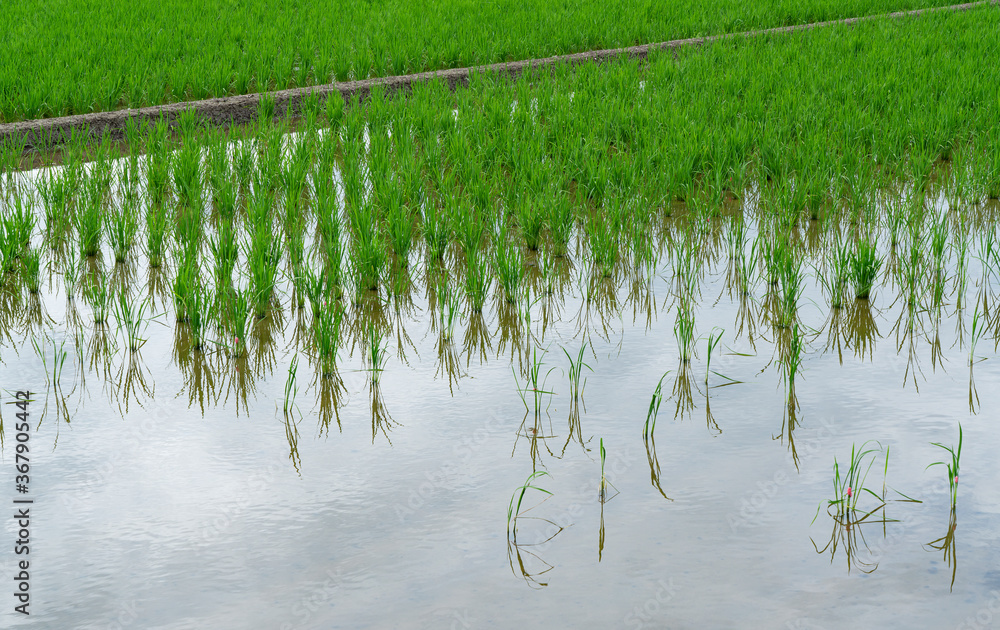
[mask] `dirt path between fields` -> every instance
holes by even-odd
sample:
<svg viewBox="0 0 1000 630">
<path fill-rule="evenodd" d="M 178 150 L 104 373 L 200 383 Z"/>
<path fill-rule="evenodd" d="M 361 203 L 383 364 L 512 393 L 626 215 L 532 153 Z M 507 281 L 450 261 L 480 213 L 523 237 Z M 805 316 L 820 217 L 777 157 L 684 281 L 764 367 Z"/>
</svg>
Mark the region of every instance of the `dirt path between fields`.
<svg viewBox="0 0 1000 630">
<path fill-rule="evenodd" d="M 528 60 L 339 83 L 271 92 L 275 102 L 275 117 L 297 116 L 305 97 L 315 92 L 323 103 L 330 93 L 339 92 L 347 103 L 355 96 L 364 101 L 375 86 L 384 86 L 387 95 L 400 90 L 406 91 L 416 84 L 437 80 L 444 81 L 451 89 L 467 85 L 470 75 L 477 72 L 489 72 L 515 78 L 528 69 L 564 64 L 571 65 L 612 60 L 624 56 L 634 59 L 643 59 L 652 51 L 699 45 L 724 39 L 786 33 L 834 25 L 845 25 L 876 19 L 911 17 L 934 11 L 962 11 L 990 4 L 1000 5 L 1000 0 L 983 0 L 977 2 L 915 10 L 696 38 L 683 39 L 624 48 L 602 50 Z M 41 148 L 54 149 L 69 138 L 72 131 L 87 129 L 92 138 L 101 138 L 106 132 L 114 141 L 123 139 L 127 122 L 131 117 L 142 121 L 154 121 L 164 116 L 172 125 L 181 111 L 194 108 L 205 123 L 224 127 L 249 123 L 256 118 L 261 93 L 251 94 L 169 104 L 165 105 L 19 122 L 0 125 L 0 142 L 23 141 L 25 153 Z"/>
</svg>

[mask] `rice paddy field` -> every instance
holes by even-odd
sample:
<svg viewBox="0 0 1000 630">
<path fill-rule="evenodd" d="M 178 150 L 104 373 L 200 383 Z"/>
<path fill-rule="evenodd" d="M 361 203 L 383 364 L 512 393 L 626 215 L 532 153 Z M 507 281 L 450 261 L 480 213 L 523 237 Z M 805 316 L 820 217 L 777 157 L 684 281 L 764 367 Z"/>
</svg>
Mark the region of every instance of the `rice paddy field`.
<svg viewBox="0 0 1000 630">
<path fill-rule="evenodd" d="M 26 170 L 13 142 L 0 153 L 0 376 L 4 479 L 31 447 L 31 616 L 3 608 L 5 626 L 49 628 L 767 628 L 898 627 L 911 618 L 921 627 L 988 628 L 1000 624 L 1000 434 L 997 430 L 1000 263 L 1000 8 L 984 8 L 725 41 L 648 57 L 530 72 L 513 81 L 484 73 L 456 91 L 433 82 L 361 103 L 313 99 L 297 121 L 277 120 L 266 97 L 253 126 L 222 132 L 183 114 L 176 127 L 130 124 L 125 142 L 86 146 L 84 136 Z M 885 6 L 732 2 L 718 11 L 672 5 L 662 17 L 638 2 L 619 24 L 586 22 L 574 31 L 558 20 L 595 10 L 589 4 L 546 5 L 558 14 L 513 48 L 503 37 L 479 49 L 367 71 L 385 73 L 823 17 Z M 415 28 L 401 46 L 434 47 L 445 31 Z M 17 576 L 19 556 L 3 554 L 3 577 Z M 4 520 L 6 540 L 18 536 L 16 521 Z M 407 5 L 387 5 L 370 11 L 412 11 Z"/>
<path fill-rule="evenodd" d="M 0 49 L 0 123 L 118 109 L 359 79 L 525 59 L 622 46 L 954 4 L 946 0 L 720 0 L 659 3 L 648 0 L 616 1 L 614 12 L 597 0 L 467 2 L 457 0 L 311 3 L 298 0 L 251 2 L 244 0 L 204 0 L 195 4 L 184 0 L 15 0 L 7 2 L 0 23 L 5 42 Z"/>
</svg>

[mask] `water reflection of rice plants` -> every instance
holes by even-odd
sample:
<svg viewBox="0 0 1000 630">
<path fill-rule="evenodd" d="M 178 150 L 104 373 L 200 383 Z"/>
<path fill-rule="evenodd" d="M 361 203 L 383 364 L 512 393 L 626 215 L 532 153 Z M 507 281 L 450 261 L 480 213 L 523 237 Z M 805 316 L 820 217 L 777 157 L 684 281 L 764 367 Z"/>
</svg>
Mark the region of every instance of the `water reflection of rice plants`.
<svg viewBox="0 0 1000 630">
<path fill-rule="evenodd" d="M 558 535 L 563 528 L 549 519 L 525 515 L 549 499 L 553 493 L 537 484 L 537 480 L 541 477 L 550 475 L 545 471 L 535 471 L 530 474 L 522 485 L 513 492 L 508 508 L 507 521 L 508 558 L 512 572 L 521 577 L 531 588 L 544 588 L 548 583 L 539 581 L 538 577 L 555 568 L 529 548 L 546 544 Z M 524 520 L 537 520 L 548 524 L 552 533 L 543 539 L 529 543 L 517 540 L 519 522 Z M 547 496 L 541 501 L 529 507 L 523 507 L 525 498 L 530 490 Z M 543 566 L 539 569 L 529 566 L 526 562 L 540 562 Z M 515 569 L 515 558 L 517 565 Z"/>
<path fill-rule="evenodd" d="M 861 526 L 869 524 L 882 524 L 884 533 L 886 524 L 900 522 L 884 514 L 888 501 L 885 481 L 889 463 L 889 447 L 884 448 L 877 442 L 867 441 L 859 447 L 853 445 L 849 464 L 842 474 L 840 464 L 835 457 L 833 482 L 834 488 L 834 498 L 826 501 L 827 511 L 833 521 L 833 532 L 830 540 L 822 550 L 812 541 L 819 555 L 830 551 L 832 562 L 839 547 L 843 546 L 848 561 L 848 569 L 857 568 L 866 573 L 870 573 L 877 569 L 877 562 L 868 562 L 858 557 L 860 543 L 867 546 Z M 869 473 L 881 454 L 884 458 L 883 481 L 880 494 L 866 486 Z M 858 504 L 862 494 L 872 497 L 877 502 L 868 509 L 861 509 Z M 920 502 L 894 490 L 901 498 L 893 501 Z M 818 518 L 821 503 L 812 522 Z"/>
<path fill-rule="evenodd" d="M 664 493 L 661 483 L 661 469 L 656 453 L 655 439 L 654 435 L 657 417 L 663 399 L 662 388 L 663 382 L 669 373 L 668 370 L 660 379 L 652 395 L 643 430 L 643 440 L 646 450 L 648 463 L 650 468 L 651 484 L 667 500 L 674 501 Z"/>
</svg>

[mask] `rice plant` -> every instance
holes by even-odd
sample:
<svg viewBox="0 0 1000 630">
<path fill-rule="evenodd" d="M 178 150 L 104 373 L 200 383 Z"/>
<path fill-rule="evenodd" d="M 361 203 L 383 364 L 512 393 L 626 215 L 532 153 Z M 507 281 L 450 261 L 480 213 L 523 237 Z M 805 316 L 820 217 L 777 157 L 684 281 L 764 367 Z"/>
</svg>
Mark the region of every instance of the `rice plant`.
<svg viewBox="0 0 1000 630">
<path fill-rule="evenodd" d="M 84 298 L 92 310 L 95 325 L 104 325 L 107 321 L 108 311 L 113 295 L 108 279 L 102 274 L 98 273 L 96 277 L 90 280 L 84 289 Z"/>
<path fill-rule="evenodd" d="M 139 227 L 137 212 L 134 206 L 126 204 L 119 208 L 110 209 L 105 216 L 105 229 L 117 263 L 125 262 L 132 251 L 138 233 Z"/>
<path fill-rule="evenodd" d="M 951 446 L 946 446 L 940 443 L 933 443 L 931 444 L 943 449 L 949 453 L 950 457 L 950 461 L 939 461 L 928 465 L 927 469 L 938 465 L 945 466 L 947 471 L 951 502 L 952 509 L 956 506 L 960 467 L 960 460 L 962 448 L 963 434 L 961 425 L 959 422 L 959 439 L 957 447 Z"/>
<path fill-rule="evenodd" d="M 862 237 L 857 243 L 851 259 L 850 270 L 850 278 L 853 285 L 856 299 L 869 299 L 883 262 L 877 251 L 877 241 Z"/>
<path fill-rule="evenodd" d="M 497 243 L 494 250 L 493 263 L 494 270 L 505 300 L 510 304 L 517 303 L 524 273 L 521 252 L 516 246 L 508 242 Z"/>
<path fill-rule="evenodd" d="M 37 249 L 31 248 L 22 256 L 22 276 L 28 291 L 32 294 L 38 294 L 40 289 L 41 252 Z"/>
<path fill-rule="evenodd" d="M 138 352 L 148 339 L 144 335 L 149 322 L 145 316 L 148 305 L 147 300 L 141 300 L 136 303 L 127 291 L 122 290 L 117 293 L 117 298 L 114 305 L 119 331 L 123 334 L 126 347 L 133 353 Z"/>
</svg>

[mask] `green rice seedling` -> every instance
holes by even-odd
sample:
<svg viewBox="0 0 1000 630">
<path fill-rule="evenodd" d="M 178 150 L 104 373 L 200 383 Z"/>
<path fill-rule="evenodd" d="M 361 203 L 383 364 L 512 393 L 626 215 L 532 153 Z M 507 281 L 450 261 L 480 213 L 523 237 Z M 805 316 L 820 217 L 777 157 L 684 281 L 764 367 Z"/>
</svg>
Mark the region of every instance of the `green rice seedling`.
<svg viewBox="0 0 1000 630">
<path fill-rule="evenodd" d="M 680 360 L 682 364 L 690 363 L 693 354 L 695 338 L 694 336 L 695 328 L 693 306 L 689 297 L 681 296 L 677 303 L 674 333 L 678 346 Z"/>
<path fill-rule="evenodd" d="M 869 298 L 883 261 L 878 255 L 876 239 L 860 238 L 851 259 L 850 276 L 854 289 L 856 299 L 865 299 Z"/>
<path fill-rule="evenodd" d="M 603 277 L 610 277 L 618 258 L 618 240 L 615 227 L 609 217 L 596 215 L 591 217 L 588 226 L 589 245 L 595 267 L 599 270 Z"/>
<path fill-rule="evenodd" d="M 963 435 L 961 424 L 959 422 L 959 440 L 957 448 L 953 446 L 949 447 L 939 443 L 933 443 L 931 444 L 943 449 L 949 453 L 951 462 L 943 461 L 935 462 L 927 466 L 927 469 L 937 465 L 947 466 L 948 480 L 950 491 L 951 505 L 953 509 L 957 504 L 957 494 L 959 479 L 960 459 L 962 447 Z"/>
<path fill-rule="evenodd" d="M 521 507 L 528 490 L 534 490 L 551 497 L 553 493 L 532 483 L 538 478 L 549 475 L 548 471 L 535 471 L 528 476 L 524 484 L 515 490 L 513 494 L 508 508 L 507 521 L 507 531 L 508 537 L 512 537 L 516 541 L 517 529 L 517 520 L 523 517 L 522 515 L 532 508 L 522 511 Z"/>
<path fill-rule="evenodd" d="M 173 285 L 173 299 L 175 311 L 175 318 L 177 322 L 186 322 L 190 320 L 190 310 L 194 302 L 195 295 L 199 286 L 200 270 L 196 256 L 189 255 L 182 258 L 177 270 Z"/>
<path fill-rule="evenodd" d="M 263 319 L 266 315 L 271 306 L 276 282 L 278 267 L 281 257 L 280 246 L 276 238 L 268 230 L 258 231 L 253 234 L 251 242 L 247 248 L 246 259 L 250 277 L 250 287 L 253 304 L 254 312 L 257 319 Z"/>
<path fill-rule="evenodd" d="M 599 491 L 599 500 L 602 504 L 608 501 L 618 494 L 617 488 L 608 480 L 605 472 L 606 452 L 603 442 L 603 438 L 601 438 L 599 444 L 599 449 L 601 464 L 601 479 Z M 615 489 L 615 494 L 610 496 L 608 494 L 608 488 Z"/>
<path fill-rule="evenodd" d="M 716 327 L 709 334 L 707 341 L 707 358 L 705 383 L 708 384 L 710 374 L 712 373 L 711 366 L 712 353 L 721 341 L 722 337 L 726 330 Z M 716 373 L 718 375 L 728 379 L 721 374 Z"/>
<path fill-rule="evenodd" d="M 566 255 L 575 224 L 575 216 L 569 195 L 561 191 L 557 191 L 552 196 L 548 210 L 547 221 L 552 238 L 554 255 L 558 257 Z"/>
<path fill-rule="evenodd" d="M 117 293 L 117 299 L 114 306 L 119 329 L 124 334 L 124 341 L 130 352 L 138 352 L 147 340 L 143 335 L 149 322 L 145 315 L 148 304 L 145 299 L 135 303 L 127 291 L 122 290 Z"/>
<path fill-rule="evenodd" d="M 517 389 L 527 412 L 533 412 L 535 418 L 539 418 L 541 414 L 541 402 L 545 396 L 551 397 L 555 393 L 546 389 L 547 378 L 555 368 L 551 368 L 543 372 L 545 350 L 540 357 L 536 346 L 532 352 L 527 368 L 524 386 Z M 528 403 L 528 393 L 531 397 L 532 405 Z M 517 380 L 517 375 L 512 366 L 512 372 Z"/>
<path fill-rule="evenodd" d="M 208 322 L 208 307 L 213 301 L 212 297 L 207 291 L 200 281 L 196 281 L 194 286 L 187 298 L 185 309 L 187 316 L 187 321 L 190 331 L 192 348 L 196 350 L 203 349 L 205 342 L 205 334 Z"/>
<path fill-rule="evenodd" d="M 465 281 L 465 292 L 466 298 L 473 313 L 481 313 L 492 282 L 484 255 L 478 251 L 472 251 L 466 254 Z"/>
<path fill-rule="evenodd" d="M 246 346 L 247 340 L 247 323 L 250 317 L 251 303 L 247 291 L 239 290 L 234 290 L 230 295 L 229 299 L 225 302 L 227 310 L 225 320 L 232 338 L 231 350 L 234 356 L 238 356 L 242 354 Z"/>
<path fill-rule="evenodd" d="M 478 255 L 483 245 L 485 230 L 483 220 L 473 208 L 464 205 L 459 207 L 455 220 L 455 233 L 467 257 L 474 254 Z"/>
<path fill-rule="evenodd" d="M 790 329 L 787 345 L 781 357 L 781 362 L 782 374 L 790 394 L 794 389 L 796 377 L 801 370 L 802 362 L 802 355 L 804 347 L 803 339 L 798 324 L 794 324 Z"/>
<path fill-rule="evenodd" d="M 105 216 L 105 229 L 114 253 L 116 263 L 125 262 L 132 250 L 138 233 L 139 227 L 137 212 L 134 206 L 125 205 L 116 209 L 110 209 Z"/>
<path fill-rule="evenodd" d="M 838 238 L 831 246 L 831 256 L 828 262 L 826 275 L 817 273 L 828 293 L 831 308 L 836 309 L 844 308 L 845 300 L 845 290 L 850 279 L 851 251 L 847 243 Z"/>
<path fill-rule="evenodd" d="M 506 301 L 511 304 L 516 303 L 519 295 L 524 272 L 523 267 L 523 262 L 520 250 L 509 242 L 500 242 L 495 246 L 493 264 L 496 275 Z"/>
<path fill-rule="evenodd" d="M 71 225 L 71 213 L 70 202 L 72 195 L 69 178 L 65 173 L 58 176 L 45 176 L 37 187 L 44 205 L 46 238 L 54 245 L 62 240 L 63 236 Z"/>
<path fill-rule="evenodd" d="M 451 221 L 446 210 L 432 203 L 426 205 L 423 213 L 423 232 L 427 245 L 429 255 L 432 261 L 442 261 L 449 242 L 451 238 Z"/>
<path fill-rule="evenodd" d="M 439 283 L 437 292 L 439 323 L 439 328 L 441 336 L 444 341 L 451 342 L 454 338 L 454 329 L 458 319 L 459 307 L 459 302 L 460 298 L 458 292 L 451 288 L 446 279 Z"/>
<path fill-rule="evenodd" d="M 232 275 L 239 256 L 239 243 L 234 229 L 230 223 L 222 222 L 218 231 L 209 243 L 210 248 L 214 261 L 214 277 L 217 291 L 223 291 L 232 286 Z"/>
<path fill-rule="evenodd" d="M 396 185 L 389 188 L 386 205 L 387 233 L 391 247 L 398 265 L 403 268 L 407 267 L 409 263 L 409 255 L 412 247 L 414 230 L 413 217 L 403 202 L 402 192 Z"/>
<path fill-rule="evenodd" d="M 201 153 L 201 147 L 197 140 L 188 135 L 180 149 L 173 156 L 171 165 L 173 182 L 179 205 L 183 207 L 200 207 L 203 202 L 203 179 Z"/>
<path fill-rule="evenodd" d="M 301 277 L 301 288 L 304 295 L 309 301 L 311 308 L 311 312 L 314 320 L 318 317 L 321 310 L 327 294 L 327 276 L 321 271 L 315 271 L 307 265 L 300 271 Z"/>
<path fill-rule="evenodd" d="M 110 284 L 105 276 L 99 273 L 96 278 L 93 278 L 86 286 L 84 290 L 84 298 L 92 309 L 95 325 L 104 325 L 107 321 L 108 310 L 111 303 L 112 295 Z"/>
<path fill-rule="evenodd" d="M 524 195 L 519 195 L 513 201 L 516 219 L 526 246 L 530 250 L 537 250 L 540 242 L 542 228 L 544 227 L 544 215 L 535 200 Z"/>
<path fill-rule="evenodd" d="M 865 486 L 870 471 L 882 449 L 881 444 L 877 442 L 878 447 L 867 448 L 871 441 L 867 441 L 858 448 L 853 445 L 848 468 L 842 472 L 838 461 L 835 457 L 833 482 L 834 490 L 834 498 L 827 501 L 828 511 L 837 521 L 845 524 L 860 523 L 885 505 L 884 498 Z M 859 511 L 857 507 L 858 501 L 863 493 L 867 493 L 879 501 L 879 505 L 870 511 Z M 886 467 L 889 460 L 886 456 Z M 860 518 L 856 517 L 860 512 Z"/>
<path fill-rule="evenodd" d="M 351 268 L 354 273 L 356 291 L 377 291 L 387 264 L 387 255 L 385 243 L 379 231 L 373 207 L 367 204 L 349 206 L 349 211 L 353 241 L 353 246 L 350 253 Z"/>
<path fill-rule="evenodd" d="M 570 383 L 570 395 L 572 401 L 576 401 L 581 400 L 586 383 L 586 379 L 581 380 L 583 367 L 593 372 L 593 368 L 583 361 L 585 352 L 588 344 L 584 343 L 581 347 L 575 359 L 565 348 L 561 348 L 569 361 L 568 375 Z"/>
<path fill-rule="evenodd" d="M 379 381 L 388 357 L 387 354 L 387 344 L 382 338 L 378 330 L 374 326 L 370 326 L 367 332 L 366 338 L 367 352 L 366 356 L 369 367 L 368 370 L 370 374 L 373 385 L 377 385 Z"/>
<path fill-rule="evenodd" d="M 94 257 L 99 253 L 101 245 L 103 226 L 101 193 L 96 187 L 89 184 L 82 200 L 83 205 L 77 207 L 75 219 L 81 250 L 86 257 Z"/>
<path fill-rule="evenodd" d="M 296 354 L 292 359 L 289 368 L 285 386 L 283 405 L 284 403 L 283 411 L 287 413 L 294 408 L 295 398 L 298 392 L 297 377 L 298 357 Z"/>
<path fill-rule="evenodd" d="M 22 257 L 22 277 L 30 293 L 35 294 L 39 293 L 40 286 L 41 252 L 37 249 L 31 247 Z"/>
<path fill-rule="evenodd" d="M 343 309 L 338 306 L 324 306 L 314 317 L 315 339 L 315 346 L 323 376 L 328 378 L 333 375 L 337 352 L 339 346 L 343 313 Z"/>
<path fill-rule="evenodd" d="M 68 302 L 73 300 L 80 272 L 80 261 L 79 250 L 75 243 L 70 243 L 67 251 L 62 262 L 62 270 L 64 287 L 66 292 Z"/>
<path fill-rule="evenodd" d="M 801 258 L 794 253 L 787 242 L 782 241 L 776 256 L 776 261 L 781 290 L 778 299 L 776 325 L 780 328 L 789 328 L 794 322 L 797 316 L 798 303 L 803 291 L 802 279 L 803 281 Z"/>
<path fill-rule="evenodd" d="M 162 265 L 166 238 L 167 234 L 171 228 L 169 214 L 165 208 L 151 204 L 146 211 L 146 251 L 150 268 L 158 268 Z"/>
</svg>

